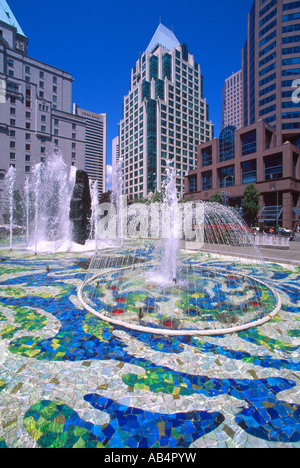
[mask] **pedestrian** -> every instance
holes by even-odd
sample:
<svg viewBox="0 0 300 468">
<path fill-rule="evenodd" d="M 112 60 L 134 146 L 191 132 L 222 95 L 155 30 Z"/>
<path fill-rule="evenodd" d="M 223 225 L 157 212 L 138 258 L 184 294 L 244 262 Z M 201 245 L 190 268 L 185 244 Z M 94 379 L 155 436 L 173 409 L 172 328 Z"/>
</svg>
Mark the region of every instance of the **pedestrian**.
<svg viewBox="0 0 300 468">
<path fill-rule="evenodd" d="M 276 238 L 275 235 L 275 231 L 273 227 L 271 227 L 269 231 L 269 234 L 272 235 L 272 239 L 275 243 Z"/>
</svg>

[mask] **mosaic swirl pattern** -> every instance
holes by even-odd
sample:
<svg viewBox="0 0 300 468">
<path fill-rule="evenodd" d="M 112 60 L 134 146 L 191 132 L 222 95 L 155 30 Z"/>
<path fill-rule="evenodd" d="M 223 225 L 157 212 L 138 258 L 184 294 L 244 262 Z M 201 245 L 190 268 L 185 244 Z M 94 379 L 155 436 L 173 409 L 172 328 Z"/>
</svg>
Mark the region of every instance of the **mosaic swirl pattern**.
<svg viewBox="0 0 300 468">
<path fill-rule="evenodd" d="M 145 266 L 140 267 L 138 271 L 130 267 L 106 270 L 102 270 L 92 278 L 90 282 L 83 284 L 79 298 L 83 305 L 91 307 L 90 312 L 110 322 L 120 324 L 132 329 L 156 333 L 175 334 L 182 335 L 189 332 L 196 334 L 225 333 L 225 330 L 235 331 L 247 324 L 254 327 L 259 320 L 276 315 L 275 309 L 280 310 L 278 293 L 264 282 L 245 274 L 234 273 L 229 275 L 223 271 L 201 265 L 201 267 L 193 266 L 193 268 L 186 267 L 176 284 L 157 284 L 154 279 L 155 275 L 149 267 Z"/>
<path fill-rule="evenodd" d="M 125 329 L 100 320 L 82 308 L 76 296 L 78 287 L 84 279 L 89 258 L 83 254 L 70 254 L 34 257 L 24 253 L 2 251 L 0 291 L 0 448 L 21 447 L 209 447 L 300 447 L 299 353 L 300 267 L 268 263 L 268 269 L 282 300 L 282 311 L 269 322 L 259 327 L 232 334 L 212 337 L 164 337 Z M 186 261 L 195 264 L 216 265 L 230 276 L 231 266 L 227 261 L 199 254 L 186 256 Z"/>
</svg>

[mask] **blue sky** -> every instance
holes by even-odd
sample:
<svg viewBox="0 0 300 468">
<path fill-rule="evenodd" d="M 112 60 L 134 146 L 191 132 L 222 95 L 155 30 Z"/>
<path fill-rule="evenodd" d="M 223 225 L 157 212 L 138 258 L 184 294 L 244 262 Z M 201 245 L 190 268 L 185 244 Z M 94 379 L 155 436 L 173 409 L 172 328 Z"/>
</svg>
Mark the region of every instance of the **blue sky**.
<svg viewBox="0 0 300 468">
<path fill-rule="evenodd" d="M 204 94 L 210 107 L 210 118 L 215 125 L 215 136 L 219 136 L 222 86 L 226 78 L 241 68 L 241 51 L 247 36 L 247 19 L 253 0 L 179 0 L 156 0 L 146 1 L 128 0 L 126 2 L 89 0 L 82 1 L 74 0 L 26 0 L 7 0 L 20 25 L 29 39 L 29 56 L 71 73 L 75 79 L 73 86 L 73 101 L 81 107 L 94 112 L 106 112 L 108 117 L 107 146 L 108 165 L 111 161 L 111 140 L 118 134 L 118 124 L 122 116 L 122 106 L 124 95 L 128 94 L 131 68 L 135 65 L 140 53 L 145 51 L 160 21 L 173 31 L 180 42 L 185 42 L 199 64 L 204 78 Z"/>
</svg>

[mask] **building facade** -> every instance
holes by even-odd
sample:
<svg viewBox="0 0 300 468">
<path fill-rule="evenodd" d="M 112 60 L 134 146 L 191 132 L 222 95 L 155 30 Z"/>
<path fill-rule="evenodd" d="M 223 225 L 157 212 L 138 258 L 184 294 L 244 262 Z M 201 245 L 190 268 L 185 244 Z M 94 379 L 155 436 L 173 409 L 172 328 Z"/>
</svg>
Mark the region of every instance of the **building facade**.
<svg viewBox="0 0 300 468">
<path fill-rule="evenodd" d="M 289 229 L 295 229 L 300 223 L 300 149 L 288 141 L 281 145 L 276 145 L 276 129 L 262 120 L 252 125 L 235 131 L 234 127 L 227 127 L 221 133 L 219 138 L 198 146 L 198 163 L 197 168 L 189 173 L 185 181 L 185 196 L 197 200 L 209 201 L 211 195 L 217 192 L 225 196 L 226 203 L 240 210 L 242 204 L 242 200 L 246 186 L 253 182 L 260 193 L 260 208 L 258 222 L 263 223 L 269 223 L 282 226 Z"/>
<path fill-rule="evenodd" d="M 243 121 L 243 90 L 242 69 L 229 77 L 225 80 L 222 92 L 221 124 L 221 130 L 229 126 L 233 126 L 238 129 L 242 127 Z"/>
<path fill-rule="evenodd" d="M 195 61 L 185 44 L 180 44 L 172 31 L 160 24 L 146 50 L 140 57 L 131 72 L 130 89 L 128 95 L 124 97 L 123 116 L 119 128 L 119 146 L 120 156 L 123 160 L 125 192 L 130 199 L 145 197 L 150 193 L 161 190 L 165 174 L 166 160 L 173 160 L 177 171 L 177 188 L 179 193 L 183 194 L 184 188 L 184 174 L 196 165 L 197 144 L 210 140 L 213 136 L 213 126 L 209 119 L 209 110 L 203 91 L 203 79 L 199 65 Z"/>
<path fill-rule="evenodd" d="M 212 194 L 218 191 L 223 195 L 223 201 L 236 208 L 241 209 L 242 199 L 246 186 L 250 183 L 254 183 L 261 194 L 260 203 L 259 222 L 264 223 L 279 224 L 290 229 L 300 224 L 300 174 L 299 170 L 300 152 L 300 100 L 296 91 L 300 84 L 300 1 L 276 0 L 255 0 L 248 16 L 248 34 L 242 53 L 243 119 L 243 126 L 239 130 L 232 125 L 224 126 L 219 138 L 198 146 L 198 161 L 197 168 L 186 176 L 185 194 L 195 199 L 209 200 Z"/>
<path fill-rule="evenodd" d="M 117 165 L 120 156 L 119 149 L 119 136 L 116 136 L 112 141 L 112 175 L 113 175 L 116 173 Z M 112 190 L 115 191 L 115 182 L 114 175 L 112 178 Z"/>
<path fill-rule="evenodd" d="M 85 133 L 85 147 L 84 152 L 85 160 L 84 167 L 91 180 L 98 181 L 98 190 L 100 195 L 106 191 L 106 149 L 107 145 L 106 141 L 107 129 L 107 117 L 106 113 L 98 114 L 79 108 L 74 102 L 73 107 L 73 115 L 81 117 L 84 121 Z"/>
<path fill-rule="evenodd" d="M 92 142 L 93 148 L 89 148 L 90 139 L 93 139 L 98 131 L 93 128 L 93 119 L 79 112 L 72 113 L 72 89 L 73 77 L 69 73 L 39 61 L 28 56 L 28 39 L 25 35 L 5 0 L 1 0 L 0 7 L 0 158 L 0 177 L 1 181 L 11 164 L 16 168 L 16 180 L 17 186 L 23 187 L 25 179 L 30 173 L 33 166 L 37 163 L 45 161 L 48 156 L 52 154 L 55 148 L 59 148 L 64 158 L 66 164 L 76 166 L 79 170 L 87 168 L 91 177 L 99 177 L 99 184 L 101 188 L 105 182 L 106 152 L 106 126 L 103 122 L 103 138 Z M 99 156 L 102 160 L 103 171 L 98 170 L 99 162 L 94 156 L 95 145 L 99 150 Z"/>
<path fill-rule="evenodd" d="M 248 126 L 262 119 L 274 127 L 276 131 L 277 144 L 280 145 L 286 141 L 292 141 L 296 146 L 300 146 L 300 100 L 293 100 L 296 80 L 300 80 L 300 2 L 285 0 L 255 0 L 248 17 L 248 35 L 242 53 L 242 64 L 244 93 L 243 114 L 243 125 Z"/>
</svg>

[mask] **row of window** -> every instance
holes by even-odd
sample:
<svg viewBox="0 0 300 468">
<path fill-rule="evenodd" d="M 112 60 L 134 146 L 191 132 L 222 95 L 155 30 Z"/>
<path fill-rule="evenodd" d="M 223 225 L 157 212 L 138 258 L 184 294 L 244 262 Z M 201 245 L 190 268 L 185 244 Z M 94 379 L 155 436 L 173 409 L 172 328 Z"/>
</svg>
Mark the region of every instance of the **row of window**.
<svg viewBox="0 0 300 468">
<path fill-rule="evenodd" d="M 300 26 L 299 23 L 295 23 L 297 24 L 292 24 L 287 26 L 283 26 L 282 31 L 282 33 L 288 33 L 295 32 L 300 30 Z M 277 23 L 277 20 L 275 20 L 272 22 L 259 32 L 259 37 L 261 37 L 267 33 L 269 31 L 275 27 L 276 27 Z M 275 37 L 276 35 L 276 31 L 274 31 L 275 34 L 272 33 L 269 37 L 271 36 L 271 38 Z M 269 41 L 262 41 L 262 45 L 267 42 Z M 299 16 L 300 18 L 300 13 Z"/>
<path fill-rule="evenodd" d="M 283 11 L 286 11 L 294 9 L 300 8 L 300 2 L 299 0 L 295 0 L 297 1 L 294 1 L 286 3 L 283 4 Z M 260 10 L 259 15 L 261 17 L 265 15 L 271 8 L 277 4 L 277 0 L 271 0 L 265 7 Z M 267 21 L 270 19 L 270 13 L 269 15 L 268 13 L 266 22 Z M 267 0 L 262 0 L 261 2 L 262 6 Z M 277 13 L 277 9 L 276 7 L 276 11 Z"/>
<path fill-rule="evenodd" d="M 235 158 L 235 127 L 231 126 L 227 126 L 220 134 L 219 139 L 219 162 L 230 160 Z M 241 151 L 243 157 L 250 154 L 256 153 L 257 149 L 256 136 L 256 129 L 247 133 L 241 135 Z M 212 146 L 202 149 L 202 167 L 208 166 L 212 164 Z"/>
<path fill-rule="evenodd" d="M 276 155 L 264 158 L 264 180 L 267 181 L 277 180 L 283 177 L 283 165 L 282 154 Z M 218 183 L 218 188 L 224 188 L 236 185 L 235 184 L 235 172 L 236 168 L 235 164 L 230 166 L 224 167 L 217 169 Z M 257 183 L 257 161 L 255 159 L 241 163 L 241 180 L 242 184 Z M 200 190 L 207 191 L 213 189 L 213 174 L 211 169 L 210 171 L 206 171 L 201 174 L 202 186 Z M 189 193 L 198 192 L 197 181 L 197 174 L 189 177 L 188 181 L 189 183 Z"/>
<path fill-rule="evenodd" d="M 300 57 L 291 57 L 293 58 L 283 59 L 282 62 L 282 66 L 284 66 L 300 64 Z M 260 67 L 273 60 L 276 58 L 276 52 L 274 52 L 259 62 L 259 67 Z M 276 62 L 275 65 L 270 65 L 266 68 L 260 71 L 259 75 L 262 76 L 272 70 L 273 69 L 268 67 L 271 67 L 276 68 Z"/>
<path fill-rule="evenodd" d="M 15 62 L 12 58 L 8 58 L 7 61 L 7 65 L 10 67 L 14 68 L 15 64 Z M 29 75 L 31 74 L 31 68 L 29 65 L 25 65 L 25 73 Z M 45 72 L 41 71 L 39 71 L 39 78 L 41 79 L 45 79 Z M 54 76 L 52 78 L 53 83 L 57 84 L 57 78 L 58 77 Z"/>
<path fill-rule="evenodd" d="M 200 137 L 199 132 L 203 135 L 210 136 L 210 124 L 205 124 L 205 123 L 185 114 L 180 115 L 182 113 L 176 110 L 176 130 L 178 127 L 178 132 L 185 134 L 187 134 L 187 128 L 189 128 L 190 136 L 195 137 L 198 141 Z M 121 133 L 123 140 L 121 143 L 121 148 L 124 148 L 131 144 L 136 146 L 139 139 L 140 145 L 143 141 L 143 117 L 141 114 L 140 118 L 140 122 L 139 126 L 137 117 L 134 123 L 135 123 L 135 127 L 133 129 L 133 121 L 128 128 L 128 124 L 124 129 L 124 122 L 122 122 L 121 129 Z M 161 122 L 161 131 L 162 135 L 166 134 L 166 129 L 169 128 L 169 133 L 175 130 L 174 121 L 174 116 L 170 115 L 167 121 L 167 107 L 162 104 L 162 110 L 161 114 L 162 118 Z M 195 134 L 191 134 L 191 131 L 195 131 Z M 181 115 L 184 120 L 182 122 Z M 201 127 L 199 130 L 199 122 Z M 140 128 L 140 132 L 138 133 L 139 128 Z M 165 121 L 163 118 L 165 116 Z"/>
</svg>

